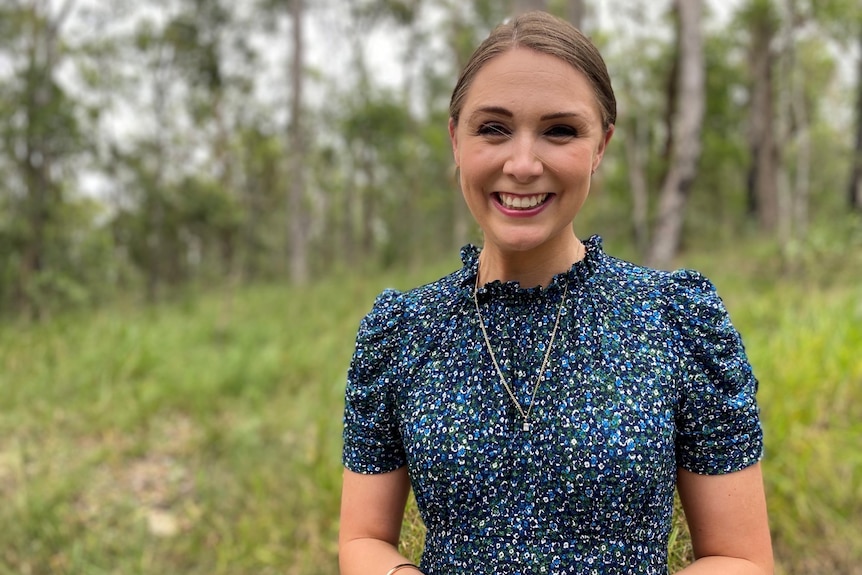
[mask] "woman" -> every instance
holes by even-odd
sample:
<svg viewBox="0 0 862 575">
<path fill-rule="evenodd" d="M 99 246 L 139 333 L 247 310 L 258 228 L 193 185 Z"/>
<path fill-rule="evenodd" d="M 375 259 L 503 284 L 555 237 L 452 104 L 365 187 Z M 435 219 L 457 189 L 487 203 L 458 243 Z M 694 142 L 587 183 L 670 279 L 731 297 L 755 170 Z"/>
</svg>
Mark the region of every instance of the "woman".
<svg viewBox="0 0 862 575">
<path fill-rule="evenodd" d="M 451 100 L 449 130 L 464 199 L 484 234 L 483 247 L 462 249 L 463 268 L 437 282 L 403 293 L 384 291 L 360 327 L 346 393 L 340 559 L 343 575 L 444 574 L 665 574 L 674 487 L 679 490 L 691 531 L 696 559 L 684 573 L 771 573 L 772 557 L 760 468 L 762 436 L 755 399 L 756 384 L 740 340 L 710 282 L 693 271 L 661 272 L 636 266 L 606 255 L 597 236 L 581 242 L 572 227 L 614 131 L 616 105 L 606 68 L 594 45 L 569 24 L 543 13 L 529 13 L 497 28 L 474 54 L 457 83 Z M 428 532 L 421 566 L 412 565 L 396 551 L 404 508 L 411 485 Z"/>
</svg>

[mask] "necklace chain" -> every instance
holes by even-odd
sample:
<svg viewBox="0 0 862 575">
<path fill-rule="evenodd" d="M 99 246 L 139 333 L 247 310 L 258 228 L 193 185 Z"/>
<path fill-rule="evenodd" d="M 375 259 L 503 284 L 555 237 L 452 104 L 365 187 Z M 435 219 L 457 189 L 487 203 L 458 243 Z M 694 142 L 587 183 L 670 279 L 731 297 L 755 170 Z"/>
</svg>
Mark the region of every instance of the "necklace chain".
<svg viewBox="0 0 862 575">
<path fill-rule="evenodd" d="M 542 363 L 531 394 L 530 401 L 525 411 L 508 384 L 494 353 L 479 306 L 477 294 L 479 283 L 478 269 L 473 294 L 473 298 L 480 326 L 486 346 L 498 375 L 500 381 L 523 420 L 523 431 L 530 431 L 530 417 L 537 391 L 543 380 L 549 358 L 553 345 L 566 299 L 568 284 L 564 283 L 564 290 L 556 318 Z"/>
</svg>

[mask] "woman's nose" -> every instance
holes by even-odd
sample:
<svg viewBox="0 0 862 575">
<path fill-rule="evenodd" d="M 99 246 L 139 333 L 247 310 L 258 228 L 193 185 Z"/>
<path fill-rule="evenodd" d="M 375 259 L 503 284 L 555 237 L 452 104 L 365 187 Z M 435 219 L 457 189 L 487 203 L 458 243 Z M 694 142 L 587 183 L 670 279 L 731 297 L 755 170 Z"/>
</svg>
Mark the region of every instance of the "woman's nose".
<svg viewBox="0 0 862 575">
<path fill-rule="evenodd" d="M 526 182 L 541 175 L 543 171 L 543 165 L 541 160 L 534 150 L 535 144 L 535 140 L 530 137 L 515 137 L 510 142 L 510 153 L 503 167 L 503 172 L 521 182 Z"/>
</svg>

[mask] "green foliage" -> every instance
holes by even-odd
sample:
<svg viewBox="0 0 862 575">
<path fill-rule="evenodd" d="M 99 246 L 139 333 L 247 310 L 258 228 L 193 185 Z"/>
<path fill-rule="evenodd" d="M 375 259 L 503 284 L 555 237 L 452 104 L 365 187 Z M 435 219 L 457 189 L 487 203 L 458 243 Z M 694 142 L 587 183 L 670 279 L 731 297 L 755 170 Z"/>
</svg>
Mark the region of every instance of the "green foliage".
<svg viewBox="0 0 862 575">
<path fill-rule="evenodd" d="M 284 276 L 289 233 L 285 194 L 290 185 L 286 76 L 290 56 L 274 49 L 290 25 L 287 1 L 272 0 L 245 5 L 216 0 L 153 1 L 151 10 L 137 10 L 135 2 L 73 3 L 70 14 L 47 11 L 44 3 L 26 2 L 0 7 L 0 55 L 8 64 L 0 74 L 0 155 L 1 203 L 0 245 L 10 256 L 0 263 L 0 309 L 13 310 L 30 297 L 42 310 L 101 301 L 133 291 L 155 298 L 213 279 L 249 280 Z M 507 16 L 512 2 L 361 0 L 342 10 L 306 2 L 309 31 L 323 23 L 327 31 L 324 55 L 305 69 L 310 97 L 304 110 L 308 151 L 304 159 L 309 260 L 318 277 L 346 267 L 420 265 L 479 236 L 458 218 L 464 211 L 455 180 L 446 129 L 448 99 L 458 69 L 490 28 Z M 858 30 L 859 9 L 849 0 L 793 3 L 793 13 L 778 10 L 774 0 L 752 0 L 742 3 L 727 26 L 707 16 L 707 111 L 703 133 L 703 157 L 688 207 L 685 246 L 721 242 L 751 232 L 746 217 L 746 177 L 751 160 L 748 142 L 748 34 L 764 22 L 787 34 L 797 54 L 786 77 L 778 78 L 777 93 L 786 94 L 791 80 L 801 87 L 811 128 L 811 218 L 832 216 L 845 193 L 851 147 L 842 118 L 850 111 L 832 45 L 847 46 Z M 654 196 L 665 170 L 667 96 L 672 50 L 667 12 L 629 3 L 616 3 L 611 18 L 590 32 L 607 57 L 621 108 L 616 134 L 578 231 L 627 238 L 632 235 L 627 144 L 634 142 L 643 156 L 646 180 Z M 405 39 L 392 44 L 387 64 L 404 66 L 403 79 L 384 85 L 374 66 L 382 53 L 364 52 L 369 36 Z M 796 159 L 802 143 L 791 124 L 782 152 L 788 179 L 796 178 Z M 92 175 L 100 182 L 98 216 L 78 217 L 78 198 L 91 194 Z M 90 251 L 85 259 L 64 251 L 69 241 Z M 565 3 L 554 1 L 549 8 L 562 13 Z"/>
<path fill-rule="evenodd" d="M 768 29 L 773 30 L 777 29 L 780 24 L 780 16 L 778 7 L 773 0 L 747 0 L 738 13 L 737 17 L 748 26 L 752 33 L 757 34 L 762 30 Z"/>
<path fill-rule="evenodd" d="M 828 30 L 835 39 L 845 46 L 857 41 L 862 31 L 862 6 L 854 0 L 809 0 L 802 5 L 809 9 L 823 28 Z"/>
</svg>

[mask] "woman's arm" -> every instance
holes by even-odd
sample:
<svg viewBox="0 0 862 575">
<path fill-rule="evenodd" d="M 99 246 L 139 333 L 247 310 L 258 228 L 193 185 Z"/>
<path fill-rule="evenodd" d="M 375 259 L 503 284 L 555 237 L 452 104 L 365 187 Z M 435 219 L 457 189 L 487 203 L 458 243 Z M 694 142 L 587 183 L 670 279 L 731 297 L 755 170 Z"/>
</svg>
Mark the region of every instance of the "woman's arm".
<svg viewBox="0 0 862 575">
<path fill-rule="evenodd" d="M 721 475 L 699 475 L 679 468 L 677 486 L 691 534 L 696 561 L 679 574 L 763 575 L 773 573 L 773 558 L 761 469 L 759 462 L 740 471 Z"/>
<path fill-rule="evenodd" d="M 410 563 L 397 551 L 403 517 L 410 486 L 406 467 L 382 474 L 366 475 L 344 470 L 339 539 L 339 558 L 341 575 L 386 575 L 389 570 L 399 564 Z M 398 570 L 399 574 L 419 573 L 416 569 Z"/>
</svg>

